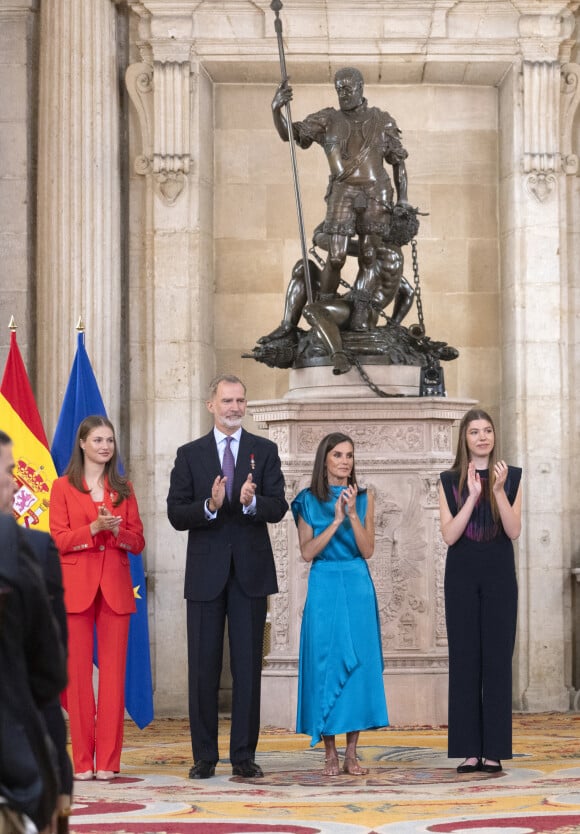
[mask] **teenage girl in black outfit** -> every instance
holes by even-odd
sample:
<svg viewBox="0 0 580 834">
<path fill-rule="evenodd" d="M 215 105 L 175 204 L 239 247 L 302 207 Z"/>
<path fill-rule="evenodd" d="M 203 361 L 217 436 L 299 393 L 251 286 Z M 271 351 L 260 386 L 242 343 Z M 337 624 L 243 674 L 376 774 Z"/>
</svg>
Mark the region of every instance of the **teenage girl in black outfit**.
<svg viewBox="0 0 580 834">
<path fill-rule="evenodd" d="M 500 759 L 512 759 L 512 657 L 515 640 L 517 609 L 517 588 L 512 541 L 519 537 L 521 529 L 521 470 L 497 459 L 494 427 L 491 417 L 483 410 L 475 409 L 467 413 L 460 424 L 457 454 L 452 469 L 441 474 L 440 495 L 440 519 L 442 536 L 448 547 L 445 575 L 445 604 L 449 651 L 449 682 L 448 757 L 453 758 L 467 757 L 457 769 L 460 774 L 482 770 L 492 773 L 502 770 Z"/>
</svg>

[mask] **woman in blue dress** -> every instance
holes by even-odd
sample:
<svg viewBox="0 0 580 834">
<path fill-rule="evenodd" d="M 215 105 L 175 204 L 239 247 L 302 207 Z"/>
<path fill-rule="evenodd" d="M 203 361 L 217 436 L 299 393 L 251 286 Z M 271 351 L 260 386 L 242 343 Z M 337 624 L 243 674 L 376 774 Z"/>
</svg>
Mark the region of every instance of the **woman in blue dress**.
<svg viewBox="0 0 580 834">
<path fill-rule="evenodd" d="M 311 735 L 311 747 L 323 739 L 325 747 L 324 775 L 337 776 L 340 772 L 335 736 L 346 732 L 346 746 L 343 770 L 352 775 L 364 775 L 369 771 L 359 765 L 356 749 L 360 730 L 388 726 L 388 720 L 383 681 L 383 659 L 377 601 L 367 562 L 374 552 L 374 495 L 357 486 L 353 440 L 342 433 L 332 433 L 323 438 L 317 450 L 310 488 L 302 490 L 291 504 L 297 527 L 302 558 L 311 565 L 301 630 L 299 662 L 297 732 Z"/>
</svg>

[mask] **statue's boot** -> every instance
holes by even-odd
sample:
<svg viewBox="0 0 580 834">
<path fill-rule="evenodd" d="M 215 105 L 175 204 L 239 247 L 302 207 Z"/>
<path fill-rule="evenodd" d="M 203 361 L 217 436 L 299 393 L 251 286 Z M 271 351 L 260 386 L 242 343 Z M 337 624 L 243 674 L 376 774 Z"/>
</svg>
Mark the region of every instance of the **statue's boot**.
<svg viewBox="0 0 580 834">
<path fill-rule="evenodd" d="M 283 320 L 279 326 L 269 334 L 261 337 L 257 341 L 258 344 L 265 344 L 278 339 L 282 339 L 290 337 L 294 340 L 296 336 L 296 327 L 290 322 Z"/>
<path fill-rule="evenodd" d="M 338 375 L 345 374 L 351 369 L 352 365 L 351 361 L 348 356 L 344 351 L 337 351 L 332 354 L 331 359 L 333 363 L 333 374 Z"/>
</svg>

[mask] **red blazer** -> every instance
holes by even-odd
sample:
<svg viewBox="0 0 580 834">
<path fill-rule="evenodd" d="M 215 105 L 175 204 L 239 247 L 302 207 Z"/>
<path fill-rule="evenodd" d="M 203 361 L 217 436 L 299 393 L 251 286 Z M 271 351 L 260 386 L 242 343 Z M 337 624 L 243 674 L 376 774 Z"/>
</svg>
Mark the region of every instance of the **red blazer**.
<svg viewBox="0 0 580 834">
<path fill-rule="evenodd" d="M 66 475 L 54 481 L 50 499 L 50 529 L 60 555 L 65 593 L 65 605 L 68 613 L 80 613 L 90 606 L 100 588 L 109 606 L 118 614 L 133 613 L 136 609 L 132 584 L 128 551 L 138 554 L 144 549 L 143 528 L 136 499 L 133 493 L 118 506 L 112 506 L 117 494 L 111 491 L 105 478 L 104 503 L 113 514 L 123 516 L 117 538 L 109 531 L 98 532 L 93 538 L 90 531 L 90 525 L 97 517 L 97 506 L 88 493 L 84 494 L 72 486 Z"/>
</svg>

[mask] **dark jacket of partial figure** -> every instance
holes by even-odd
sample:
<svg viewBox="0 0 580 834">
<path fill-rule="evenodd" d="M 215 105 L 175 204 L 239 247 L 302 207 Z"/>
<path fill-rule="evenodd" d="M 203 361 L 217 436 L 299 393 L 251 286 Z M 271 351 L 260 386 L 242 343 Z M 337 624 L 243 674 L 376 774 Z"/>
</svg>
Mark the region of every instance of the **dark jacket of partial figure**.
<svg viewBox="0 0 580 834">
<path fill-rule="evenodd" d="M 66 659 L 59 628 L 52 614 L 44 580 L 34 558 L 13 518 L 0 513 L 0 795 L 16 810 L 27 814 L 40 830 L 47 825 L 54 810 L 59 789 L 53 750 L 40 710 L 45 705 L 56 699 L 66 685 Z"/>
</svg>

